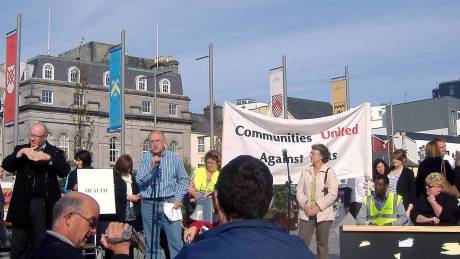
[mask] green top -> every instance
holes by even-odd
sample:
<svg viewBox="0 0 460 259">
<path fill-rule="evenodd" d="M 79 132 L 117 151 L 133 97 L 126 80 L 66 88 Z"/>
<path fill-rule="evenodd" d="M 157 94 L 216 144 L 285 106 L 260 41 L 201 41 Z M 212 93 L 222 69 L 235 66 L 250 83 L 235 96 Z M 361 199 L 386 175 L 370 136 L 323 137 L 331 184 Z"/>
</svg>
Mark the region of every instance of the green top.
<svg viewBox="0 0 460 259">
<path fill-rule="evenodd" d="M 317 174 L 313 173 L 312 176 L 313 176 L 311 184 L 310 198 L 311 202 L 311 207 L 316 206 L 316 198 L 317 200 L 316 193 L 316 184 Z"/>
</svg>

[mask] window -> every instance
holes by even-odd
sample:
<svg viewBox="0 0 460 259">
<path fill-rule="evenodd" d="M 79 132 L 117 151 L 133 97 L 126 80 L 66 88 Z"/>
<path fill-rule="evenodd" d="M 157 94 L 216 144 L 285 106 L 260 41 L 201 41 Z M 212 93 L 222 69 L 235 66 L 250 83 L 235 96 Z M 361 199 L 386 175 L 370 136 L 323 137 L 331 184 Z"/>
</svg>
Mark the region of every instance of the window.
<svg viewBox="0 0 460 259">
<path fill-rule="evenodd" d="M 149 141 L 150 140 L 146 139 L 143 141 L 143 153 L 148 152 L 150 150 Z"/>
<path fill-rule="evenodd" d="M 118 151 L 117 146 L 118 138 L 116 137 L 112 137 L 110 138 L 109 147 L 109 162 L 111 163 L 115 163 L 119 156 L 119 149 Z"/>
<path fill-rule="evenodd" d="M 70 68 L 69 69 L 68 76 L 68 80 L 69 82 L 78 83 L 80 82 L 80 70 L 76 67 L 72 67 Z"/>
<path fill-rule="evenodd" d="M 54 139 L 54 136 L 52 132 L 48 132 L 48 135 L 47 140 L 51 145 L 56 146 L 56 143 Z"/>
<path fill-rule="evenodd" d="M 198 137 L 198 152 L 204 152 L 205 150 L 204 137 Z"/>
<path fill-rule="evenodd" d="M 167 79 L 163 79 L 161 80 L 160 81 L 160 89 L 161 93 L 168 93 L 169 95 L 170 91 L 170 81 Z"/>
<path fill-rule="evenodd" d="M 457 118 L 456 119 L 457 112 L 455 111 L 451 111 L 451 124 L 454 125 L 455 125 Z"/>
<path fill-rule="evenodd" d="M 84 95 L 82 94 L 74 93 L 74 106 L 77 107 L 83 107 L 84 103 L 85 105 L 84 99 Z"/>
<path fill-rule="evenodd" d="M 449 88 L 449 96 L 455 96 L 455 90 L 453 85 L 452 84 Z"/>
<path fill-rule="evenodd" d="M 54 66 L 52 64 L 48 63 L 43 66 L 42 77 L 43 79 L 47 79 L 54 80 Z"/>
<path fill-rule="evenodd" d="M 151 113 L 151 109 L 152 103 L 149 101 L 142 101 L 142 112 L 145 113 Z"/>
<path fill-rule="evenodd" d="M 136 77 L 136 89 L 142 91 L 146 91 L 147 89 L 147 78 L 146 80 L 145 76 L 141 75 Z"/>
<path fill-rule="evenodd" d="M 53 104 L 53 92 L 52 90 L 48 90 L 44 89 L 42 90 L 41 101 L 42 103 L 51 104 Z"/>
<path fill-rule="evenodd" d="M 178 145 L 176 141 L 171 141 L 169 146 L 169 150 L 174 153 L 178 152 L 177 151 L 177 147 Z"/>
<path fill-rule="evenodd" d="M 172 116 L 177 116 L 178 114 L 177 108 L 177 104 L 169 104 L 169 115 Z"/>
<path fill-rule="evenodd" d="M 69 138 L 67 134 L 65 133 L 61 133 L 59 137 L 59 145 L 58 147 L 64 151 L 66 159 L 70 158 L 69 157 Z"/>
<path fill-rule="evenodd" d="M 111 72 L 107 71 L 105 73 L 104 71 L 103 78 L 103 85 L 105 86 L 109 86 L 110 84 L 110 73 Z"/>
</svg>

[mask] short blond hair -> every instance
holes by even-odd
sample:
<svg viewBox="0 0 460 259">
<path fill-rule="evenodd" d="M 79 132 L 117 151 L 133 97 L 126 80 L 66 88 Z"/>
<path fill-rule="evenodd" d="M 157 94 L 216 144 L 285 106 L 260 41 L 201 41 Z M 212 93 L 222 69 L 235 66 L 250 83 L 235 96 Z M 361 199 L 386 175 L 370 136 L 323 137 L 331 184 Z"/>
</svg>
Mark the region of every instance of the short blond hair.
<svg viewBox="0 0 460 259">
<path fill-rule="evenodd" d="M 441 174 L 437 172 L 432 172 L 434 173 L 430 173 L 425 179 L 425 184 L 431 186 L 439 187 L 444 191 L 446 188 L 447 184 L 446 180 Z"/>
</svg>

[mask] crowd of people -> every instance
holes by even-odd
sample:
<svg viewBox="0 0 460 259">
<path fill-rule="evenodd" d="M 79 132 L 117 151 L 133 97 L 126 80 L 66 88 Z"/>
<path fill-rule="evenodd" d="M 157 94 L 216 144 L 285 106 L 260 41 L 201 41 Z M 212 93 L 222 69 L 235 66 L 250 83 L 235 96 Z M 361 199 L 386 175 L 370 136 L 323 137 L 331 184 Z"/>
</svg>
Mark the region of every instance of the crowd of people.
<svg viewBox="0 0 460 259">
<path fill-rule="evenodd" d="M 309 156 L 311 165 L 303 170 L 296 186 L 296 196 L 299 207 L 299 229 L 298 236 L 290 234 L 277 224 L 264 219 L 273 201 L 273 178 L 268 167 L 258 159 L 247 155 L 238 156 L 221 168 L 221 156 L 217 151 L 211 150 L 205 154 L 205 167 L 197 169 L 189 176 L 180 157 L 166 148 L 165 134 L 160 131 L 151 131 L 148 136 L 150 151 L 143 153 L 135 173 L 132 158 L 126 154 L 121 155 L 114 164 L 113 172 L 116 214 L 100 214 L 99 204 L 91 197 L 79 191 L 77 170 L 92 168 L 92 157 L 90 151 L 80 150 L 74 154 L 75 169 L 71 170 L 63 152 L 46 141 L 48 131 L 45 124 L 37 123 L 30 128 L 29 143 L 15 147 L 13 152 L 3 160 L 0 175 L 4 169 L 15 174 L 16 178 L 7 217 L 12 229 L 11 258 L 84 258 L 80 250 L 97 235 L 97 243 L 105 247 L 105 258 L 133 258 L 133 249 L 135 245 L 130 238 L 133 232 L 143 232 L 145 247 L 145 258 L 162 258 L 164 253 L 170 258 L 314 258 L 313 253 L 308 248 L 315 231 L 318 258 L 329 258 L 329 233 L 336 214 L 333 206 L 337 199 L 339 187 L 335 171 L 328 163 L 331 155 L 327 147 L 321 144 L 312 145 Z M 420 163 L 417 176 L 405 165 L 407 158 L 404 150 L 398 149 L 393 152 L 391 168 L 384 160 L 376 159 L 373 164 L 372 177 L 355 178 L 351 201 L 346 207 L 359 225 L 457 225 L 459 210 L 458 204 L 460 175 L 460 158 L 454 163 L 445 159 L 445 142 L 441 139 L 435 139 L 426 145 L 425 159 Z M 181 208 L 186 208 L 185 218 L 171 216 L 174 211 L 181 214 Z M 60 189 L 58 178 L 65 178 L 65 185 Z M 160 241 L 166 241 L 165 247 Z"/>
</svg>

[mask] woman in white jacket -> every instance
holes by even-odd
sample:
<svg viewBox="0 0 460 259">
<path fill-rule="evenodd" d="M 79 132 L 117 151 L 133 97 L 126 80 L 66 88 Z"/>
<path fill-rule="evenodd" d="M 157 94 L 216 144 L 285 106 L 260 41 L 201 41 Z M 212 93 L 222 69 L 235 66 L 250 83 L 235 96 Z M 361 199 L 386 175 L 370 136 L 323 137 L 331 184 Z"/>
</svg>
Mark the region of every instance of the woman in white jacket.
<svg viewBox="0 0 460 259">
<path fill-rule="evenodd" d="M 313 234 L 313 231 L 316 227 L 317 255 L 320 259 L 329 257 L 328 242 L 329 232 L 335 216 L 333 204 L 337 197 L 338 187 L 337 179 L 334 170 L 326 165 L 330 157 L 330 153 L 326 146 L 320 144 L 316 144 L 311 147 L 310 157 L 312 165 L 304 170 L 298 182 L 296 196 L 301 208 L 299 211 L 299 235 L 307 245 L 309 245 Z"/>
</svg>

